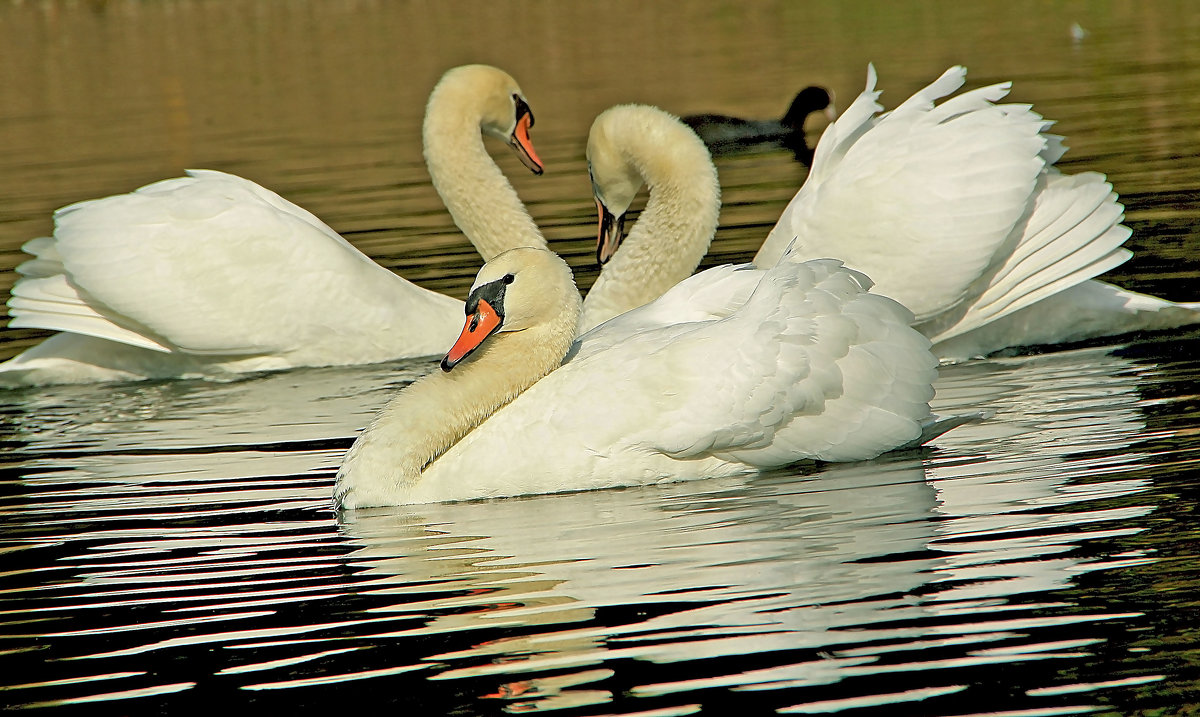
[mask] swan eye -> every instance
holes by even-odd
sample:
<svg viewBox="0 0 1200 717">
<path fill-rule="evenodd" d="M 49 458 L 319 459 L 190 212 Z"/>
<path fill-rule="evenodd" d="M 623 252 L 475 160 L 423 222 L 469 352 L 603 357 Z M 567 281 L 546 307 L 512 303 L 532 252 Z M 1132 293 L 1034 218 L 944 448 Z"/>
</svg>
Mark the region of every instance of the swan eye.
<svg viewBox="0 0 1200 717">
<path fill-rule="evenodd" d="M 518 122 L 522 116 L 528 115 L 529 119 L 528 127 L 534 127 L 535 121 L 531 108 L 519 94 L 514 93 L 512 96 L 515 104 L 515 115 Z"/>
<path fill-rule="evenodd" d="M 504 274 L 503 280 L 505 284 L 512 284 L 515 279 L 514 274 L 510 273 Z"/>
</svg>

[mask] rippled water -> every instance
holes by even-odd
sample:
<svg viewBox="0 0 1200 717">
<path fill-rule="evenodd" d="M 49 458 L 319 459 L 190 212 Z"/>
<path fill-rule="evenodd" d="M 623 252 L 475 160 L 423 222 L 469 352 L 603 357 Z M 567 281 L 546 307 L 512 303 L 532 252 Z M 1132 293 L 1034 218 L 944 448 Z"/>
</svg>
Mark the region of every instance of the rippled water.
<svg viewBox="0 0 1200 717">
<path fill-rule="evenodd" d="M 218 384 L 186 381 L 4 392 L 0 399 L 0 705 L 91 713 L 182 713 L 215 707 L 368 710 L 392 704 L 414 715 L 556 712 L 564 714 L 1180 714 L 1200 706 L 1197 452 L 1200 448 L 1200 330 L 994 358 L 943 369 L 935 409 L 988 409 L 995 417 L 948 434 L 932 448 L 856 465 L 806 465 L 757 477 L 475 503 L 361 511 L 340 521 L 328 507 L 333 472 L 354 434 L 395 389 L 430 368 L 429 362 L 283 373 Z M 830 4 L 709 4 L 675 10 L 625 1 L 596 6 L 540 3 L 25 2 L 0 6 L 0 268 L 9 286 L 21 241 L 48 231 L 53 208 L 202 166 L 244 173 L 312 210 L 381 262 L 427 285 L 461 295 L 478 265 L 426 183 L 416 134 L 426 91 L 444 68 L 467 60 L 498 63 L 518 76 L 539 118 L 534 138 L 550 172 L 533 179 L 503 152 L 497 155 L 541 225 L 588 282 L 593 212 L 581 153 L 594 114 L 617 101 L 649 101 L 679 112 L 712 110 L 771 116 L 805 83 L 826 83 L 848 102 L 874 59 L 889 107 L 955 61 L 968 65 L 972 85 L 1013 78 L 1015 99 L 1035 102 L 1071 140 L 1066 169 L 1106 171 L 1127 203 L 1137 257 L 1109 278 L 1174 299 L 1196 298 L 1199 269 L 1200 17 L 1187 3 Z M 785 152 L 720 160 L 726 204 L 711 262 L 746 259 L 805 174 Z M 39 335 L 0 333 L 0 355 L 12 355 Z M 1067 35 L 1073 21 L 1091 33 L 1079 43 Z"/>
</svg>

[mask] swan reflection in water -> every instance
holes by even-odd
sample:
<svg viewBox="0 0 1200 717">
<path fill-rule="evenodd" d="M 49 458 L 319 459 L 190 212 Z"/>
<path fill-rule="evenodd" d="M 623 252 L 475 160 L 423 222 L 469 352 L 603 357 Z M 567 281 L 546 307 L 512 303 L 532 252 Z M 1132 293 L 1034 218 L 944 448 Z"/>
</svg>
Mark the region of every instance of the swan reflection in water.
<svg viewBox="0 0 1200 717">
<path fill-rule="evenodd" d="M 174 449 L 240 445 L 252 447 L 287 442 L 319 441 L 352 437 L 399 388 L 434 369 L 437 359 L 427 358 L 347 368 L 318 368 L 260 374 L 226 382 L 173 380 L 106 385 L 83 384 L 4 392 L 11 407 L 3 426 L 6 439 L 18 441 L 28 450 L 52 452 L 58 449 L 86 447 L 100 453 L 114 449 L 168 451 Z"/>
<path fill-rule="evenodd" d="M 483 642 L 470 649 L 425 657 L 448 665 L 438 679 L 528 672 L 626 657 L 665 663 L 776 650 L 822 650 L 832 655 L 734 678 L 732 684 L 818 684 L 874 672 L 880 651 L 856 644 L 884 640 L 887 653 L 940 645 L 1005 641 L 1005 651 L 970 658 L 980 665 L 1038 651 L 1030 605 L 1005 606 L 1014 595 L 1066 588 L 1082 572 L 1143 562 L 1142 556 L 1091 560 L 1069 554 L 1085 540 L 1137 533 L 1136 521 L 1152 507 L 1094 508 L 1090 502 L 1137 494 L 1149 486 L 1145 479 L 1097 479 L 1135 466 L 1147 456 L 1125 452 L 1144 430 L 1136 389 L 1140 368 L 1100 350 L 951 367 L 940 384 L 942 407 L 989 406 L 997 416 L 941 442 L 936 454 L 823 467 L 810 478 L 779 474 L 621 491 L 606 491 L 484 503 L 431 505 L 404 511 L 365 511 L 343 526 L 348 539 L 361 546 L 349 559 L 375 578 L 370 594 L 396 598 L 372 612 L 421 616 L 422 625 L 376 636 L 381 639 L 516 626 L 538 628 L 535 633 Z M 647 618 L 596 627 L 597 611 L 624 605 L 650 606 Z M 689 684 L 640 686 L 646 694 L 694 688 Z M 922 620 L 956 615 L 956 625 L 923 626 Z M 412 601 L 413 593 L 436 596 Z"/>
<path fill-rule="evenodd" d="M 996 417 L 939 440 L 937 449 L 857 464 L 800 467 L 806 471 L 519 499 L 362 511 L 336 526 L 328 505 L 330 479 L 351 434 L 394 389 L 392 368 L 278 374 L 224 385 L 150 384 L 109 391 L 111 407 L 101 414 L 84 391 L 25 394 L 8 431 L 24 444 L 24 476 L 7 512 L 11 531 L 53 551 L 53 560 L 20 578 L 40 590 L 44 638 L 76 668 L 203 648 L 218 659 L 209 669 L 250 689 L 299 688 L 319 679 L 368 677 L 382 667 L 368 646 L 404 656 L 384 668 L 435 679 L 498 679 L 515 699 L 604 701 L 606 691 L 585 686 L 613 673 L 623 658 L 662 665 L 749 654 L 779 654 L 771 667 L 680 681 L 676 671 L 635 678 L 634 695 L 686 692 L 708 683 L 755 690 L 828 683 L 897 671 L 1076 656 L 1044 645 L 1043 627 L 1097 623 L 1116 616 L 1035 597 L 1068 586 L 1083 572 L 1138 563 L 1141 554 L 1080 556 L 1086 542 L 1135 533 L 1152 506 L 1137 503 L 1149 482 L 1125 476 L 1149 460 L 1131 446 L 1147 437 L 1137 384 L 1156 368 L 1090 349 L 944 368 L 935 409 L 992 409 Z M 157 620 L 192 627 L 183 635 L 143 627 Z M 272 412 L 270 422 L 236 421 L 231 417 L 255 410 Z M 233 590 L 228 575 L 253 575 L 252 591 Z M 107 635 L 104 649 L 76 636 L 97 628 Z M 1103 631 L 1077 626 L 1085 643 Z M 136 617 L 111 606 L 137 603 Z"/>
</svg>

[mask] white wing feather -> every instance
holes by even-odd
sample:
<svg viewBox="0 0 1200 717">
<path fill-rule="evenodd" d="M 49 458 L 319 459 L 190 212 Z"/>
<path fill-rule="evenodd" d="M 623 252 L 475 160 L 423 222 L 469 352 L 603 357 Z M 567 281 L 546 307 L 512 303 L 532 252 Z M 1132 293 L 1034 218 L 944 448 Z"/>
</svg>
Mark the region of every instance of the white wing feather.
<svg viewBox="0 0 1200 717">
<path fill-rule="evenodd" d="M 65 274 L 36 278 L 27 275 L 15 284 L 9 301 L 10 327 L 46 329 L 97 337 L 157 351 L 170 352 L 170 347 L 152 337 L 152 332 L 146 327 L 127 328 L 119 324 L 117 317 L 109 318 L 98 312 L 95 307 L 82 299 L 76 288 L 69 283 Z"/>
<path fill-rule="evenodd" d="M 982 293 L 970 302 L 963 316 L 952 323 L 944 319 L 939 322 L 945 328 L 932 332 L 934 341 L 946 340 L 1001 318 L 1124 263 L 1133 255 L 1121 247 L 1131 234 L 1123 224 L 1123 208 L 1103 175 L 1091 172 L 1070 176 L 1048 172 L 1035 197 L 1033 213 L 1024 224 L 1017 245 L 996 272 L 980 282 Z"/>
<path fill-rule="evenodd" d="M 1047 133 L 1051 124 L 1023 104 L 996 104 L 1008 94 L 1008 82 L 973 90 L 934 104 L 963 85 L 965 69 L 954 67 L 889 113 L 881 113 L 872 66 L 865 90 L 820 139 L 809 178 L 786 209 L 754 260 L 761 266 L 774 264 L 790 244 L 801 258 L 835 257 L 873 277 L 876 292 L 897 300 L 914 312 L 918 328 L 933 339 L 940 355 L 947 342 L 1025 310 L 1123 263 L 1132 255 L 1121 247 L 1131 233 L 1123 224 L 1123 207 L 1103 175 L 1091 172 L 1066 177 L 1051 166 L 1066 151 L 1061 137 Z M 1024 315 L 993 333 L 1021 345 L 1046 334 L 1032 329 L 1027 339 L 1013 331 L 1031 321 Z M 961 346 L 990 345 L 972 340 Z"/>
<path fill-rule="evenodd" d="M 25 248 L 36 257 L 18 267 L 24 277 L 14 286 L 10 325 L 69 331 L 162 351 L 172 350 L 190 354 L 236 356 L 286 353 L 317 348 L 347 331 L 361 331 L 384 323 L 395 307 L 379 298 L 395 296 L 401 284 L 413 294 L 411 302 L 457 303 L 406 283 L 370 260 L 312 214 L 248 180 L 215 171 L 192 170 L 188 176 L 154 183 L 131 193 L 71 205 L 56 212 L 56 235 L 28 243 Z"/>
<path fill-rule="evenodd" d="M 889 114 L 880 116 L 844 115 L 835 122 L 837 149 L 822 155 L 820 142 L 811 175 L 783 214 L 754 261 L 768 266 L 794 237 L 797 251 L 804 258 L 835 257 L 872 277 L 876 291 L 906 305 L 921 321 L 963 301 L 1026 211 L 1037 177 L 1045 165 L 1040 155 L 1047 142 L 1039 135 L 1046 123 L 1026 106 L 992 104 L 1007 93 L 1007 84 L 972 90 L 934 107 L 933 100 L 962 85 L 963 68 L 954 68 Z M 875 108 L 871 86 L 859 100 Z M 858 120 L 859 126 L 842 128 L 841 123 Z"/>
</svg>

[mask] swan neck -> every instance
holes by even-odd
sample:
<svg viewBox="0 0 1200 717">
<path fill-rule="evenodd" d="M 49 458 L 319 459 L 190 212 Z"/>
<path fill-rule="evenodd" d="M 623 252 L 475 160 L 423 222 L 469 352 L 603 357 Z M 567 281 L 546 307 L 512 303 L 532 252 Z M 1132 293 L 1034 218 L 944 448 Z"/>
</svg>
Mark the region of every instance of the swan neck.
<svg viewBox="0 0 1200 717">
<path fill-rule="evenodd" d="M 467 112 L 461 98 L 449 93 L 435 94 L 428 107 L 423 128 L 424 155 L 433 184 L 455 223 L 486 261 L 509 249 L 525 246 L 546 248 L 546 242 L 510 183 L 487 151 L 480 130 L 481 115 Z"/>
<path fill-rule="evenodd" d="M 385 471 L 401 490 L 418 482 L 425 468 L 494 413 L 560 365 L 574 338 L 579 313 L 577 305 L 554 322 L 519 331 L 495 334 L 469 359 L 448 372 L 438 370 L 419 379 L 391 400 L 358 438 L 345 459 L 342 470 Z"/>
<path fill-rule="evenodd" d="M 603 270 L 587 296 L 581 330 L 585 331 L 615 316 L 654 300 L 693 272 L 707 252 L 718 225 L 720 202 L 719 180 L 710 156 L 698 138 L 689 131 L 669 143 L 643 133 L 625 133 L 622 149 L 648 188 L 649 196 L 646 206 L 616 253 Z"/>
</svg>

